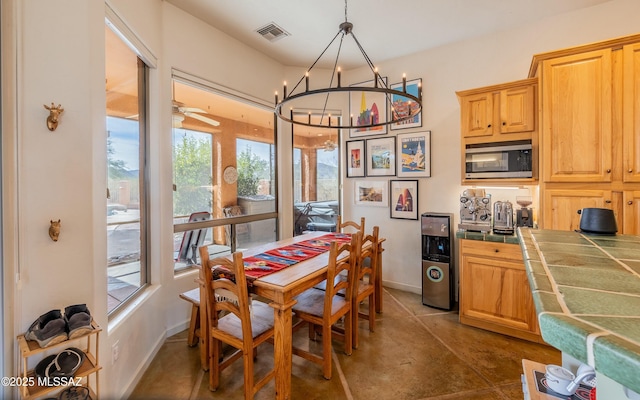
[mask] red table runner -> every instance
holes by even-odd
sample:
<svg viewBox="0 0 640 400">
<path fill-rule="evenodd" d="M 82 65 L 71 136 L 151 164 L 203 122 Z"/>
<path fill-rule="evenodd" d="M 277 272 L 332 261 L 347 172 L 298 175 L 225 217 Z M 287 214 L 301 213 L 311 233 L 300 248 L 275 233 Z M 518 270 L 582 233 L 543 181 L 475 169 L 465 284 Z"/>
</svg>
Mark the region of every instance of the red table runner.
<svg viewBox="0 0 640 400">
<path fill-rule="evenodd" d="M 317 238 L 303 241 L 294 244 L 271 250 L 249 257 L 243 258 L 246 276 L 249 284 L 255 279 L 265 276 L 283 269 L 287 267 L 329 251 L 331 242 L 335 241 L 343 243 L 351 240 L 351 234 L 335 233 L 331 233 Z M 214 268 L 213 275 L 214 279 L 223 278 L 234 279 L 233 275 L 225 268 L 219 266 Z"/>
</svg>

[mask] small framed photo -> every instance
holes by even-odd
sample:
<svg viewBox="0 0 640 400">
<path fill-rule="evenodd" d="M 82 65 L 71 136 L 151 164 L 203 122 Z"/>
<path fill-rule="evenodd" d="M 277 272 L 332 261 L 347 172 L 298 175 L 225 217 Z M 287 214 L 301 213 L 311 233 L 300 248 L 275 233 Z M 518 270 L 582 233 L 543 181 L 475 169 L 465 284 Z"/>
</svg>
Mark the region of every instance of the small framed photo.
<svg viewBox="0 0 640 400">
<path fill-rule="evenodd" d="M 366 153 L 367 159 L 366 166 L 367 176 L 396 176 L 396 162 L 395 158 L 396 150 L 396 137 L 394 136 L 382 138 L 372 139 L 366 140 Z"/>
<path fill-rule="evenodd" d="M 391 206 L 390 217 L 396 219 L 418 220 L 418 180 L 390 180 L 390 190 L 389 188 Z"/>
<path fill-rule="evenodd" d="M 380 93 L 365 91 L 355 91 L 350 93 L 349 102 L 351 125 L 358 126 L 386 122 L 388 117 L 387 106 L 387 99 L 385 93 Z M 368 128 L 360 128 L 350 129 L 350 137 L 356 137 L 387 134 L 387 125 Z M 364 82 L 355 84 L 349 86 L 368 87 L 375 87 L 374 80 Z M 378 83 L 379 86 L 386 85 L 387 77 L 379 77 L 380 81 Z"/>
<path fill-rule="evenodd" d="M 402 178 L 421 177 L 431 177 L 430 146 L 430 131 L 410 133 L 397 135 L 397 153 L 398 163 L 397 176 Z"/>
<path fill-rule="evenodd" d="M 412 100 L 406 97 L 399 95 L 393 95 L 391 101 L 391 117 L 393 121 L 409 115 L 411 106 L 416 106 Z M 422 126 L 422 110 L 412 118 L 397 123 L 391 124 L 391 130 L 395 130 Z M 422 89 L 422 78 L 417 79 L 406 82 L 406 92 L 416 97 L 420 98 L 419 94 Z M 397 83 L 392 85 L 391 84 L 391 89 L 403 91 L 403 83 Z"/>
<path fill-rule="evenodd" d="M 348 178 L 355 177 L 365 177 L 365 140 L 355 140 L 353 141 L 346 141 L 346 163 L 347 167 L 346 170 Z"/>
<path fill-rule="evenodd" d="M 355 190 L 354 197 L 356 205 L 363 205 L 384 207 L 388 207 L 388 185 L 387 181 L 357 180 L 354 185 Z"/>
</svg>

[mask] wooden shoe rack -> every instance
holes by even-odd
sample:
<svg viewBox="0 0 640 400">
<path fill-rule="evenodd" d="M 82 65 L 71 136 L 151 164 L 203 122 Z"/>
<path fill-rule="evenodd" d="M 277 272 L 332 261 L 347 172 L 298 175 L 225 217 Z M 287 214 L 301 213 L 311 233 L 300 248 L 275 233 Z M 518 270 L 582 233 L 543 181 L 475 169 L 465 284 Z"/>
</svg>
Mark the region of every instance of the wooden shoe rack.
<svg viewBox="0 0 640 400">
<path fill-rule="evenodd" d="M 28 340 L 22 335 L 17 337 L 21 357 L 19 369 L 21 373 L 20 382 L 20 394 L 22 399 L 35 399 L 55 391 L 59 392 L 69 386 L 73 386 L 78 382 L 89 389 L 91 400 L 99 399 L 99 376 L 98 371 L 102 368 L 99 363 L 99 335 L 102 329 L 92 320 L 92 331 L 79 337 L 47 347 L 41 348 L 37 342 Z M 34 369 L 40 359 L 49 354 L 55 354 L 69 347 L 77 347 L 85 353 L 85 359 L 74 375 L 74 379 L 60 380 L 63 385 L 43 385 L 43 379 L 36 376 Z M 38 354 L 37 361 L 32 361 L 30 367 L 29 360 Z"/>
</svg>

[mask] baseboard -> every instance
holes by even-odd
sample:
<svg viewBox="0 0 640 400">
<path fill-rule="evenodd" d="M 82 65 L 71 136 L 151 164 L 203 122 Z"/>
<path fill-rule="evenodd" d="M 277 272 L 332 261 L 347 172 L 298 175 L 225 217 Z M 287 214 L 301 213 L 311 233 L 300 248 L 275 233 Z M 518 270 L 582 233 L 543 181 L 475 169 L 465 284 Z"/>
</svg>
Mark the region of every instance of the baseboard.
<svg viewBox="0 0 640 400">
<path fill-rule="evenodd" d="M 417 287 L 397 282 L 383 280 L 382 285 L 385 287 L 387 287 L 404 291 L 417 294 L 422 294 L 422 290 L 421 286 Z"/>
<path fill-rule="evenodd" d="M 190 324 L 190 320 L 187 318 L 184 322 L 176 324 L 172 327 L 168 328 L 166 332 L 165 338 L 168 338 L 176 334 L 184 331 L 188 329 Z"/>
<path fill-rule="evenodd" d="M 158 337 L 156 342 L 151 350 L 147 356 L 145 357 L 144 362 L 139 365 L 129 382 L 124 386 L 125 390 L 119 396 L 124 399 L 129 398 L 133 392 L 135 388 L 150 365 L 152 361 L 158 353 L 160 349 L 165 342 L 167 336 L 166 334 Z"/>
</svg>

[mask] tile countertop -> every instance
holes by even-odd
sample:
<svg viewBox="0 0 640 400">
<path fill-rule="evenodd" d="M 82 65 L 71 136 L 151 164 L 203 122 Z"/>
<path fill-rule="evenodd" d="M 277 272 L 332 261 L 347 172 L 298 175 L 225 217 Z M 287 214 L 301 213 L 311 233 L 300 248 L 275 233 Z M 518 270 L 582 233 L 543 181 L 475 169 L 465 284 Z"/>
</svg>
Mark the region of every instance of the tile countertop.
<svg viewBox="0 0 640 400">
<path fill-rule="evenodd" d="M 635 391 L 640 393 L 640 236 L 620 235 L 611 236 L 589 235 L 568 231 L 540 230 L 528 228 L 518 228 L 518 235 L 523 252 L 525 266 L 532 291 L 543 339 L 549 344 L 583 362 L 592 365 L 600 373 Z"/>
<path fill-rule="evenodd" d="M 499 242 L 515 244 L 519 244 L 520 242 L 518 238 L 515 234 L 511 235 L 498 234 L 467 231 L 458 230 L 455 234 L 457 238 L 462 239 L 466 239 L 484 241 Z"/>
</svg>

